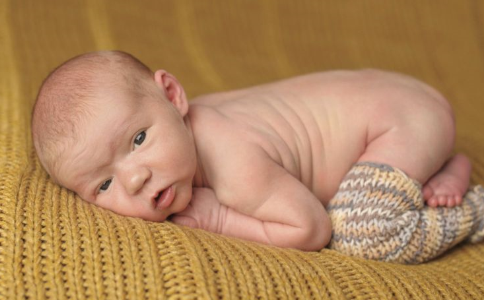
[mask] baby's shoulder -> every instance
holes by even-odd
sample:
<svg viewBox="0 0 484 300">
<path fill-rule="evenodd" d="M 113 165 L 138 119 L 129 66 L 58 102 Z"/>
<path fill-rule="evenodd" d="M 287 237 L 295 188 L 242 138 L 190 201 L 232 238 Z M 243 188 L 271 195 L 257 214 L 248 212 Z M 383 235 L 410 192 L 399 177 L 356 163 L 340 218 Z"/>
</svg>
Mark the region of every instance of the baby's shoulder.
<svg viewBox="0 0 484 300">
<path fill-rule="evenodd" d="M 196 105 L 191 107 L 188 114 L 196 146 L 202 159 L 206 159 L 211 164 L 218 166 L 221 160 L 227 160 L 222 166 L 230 165 L 229 156 L 232 160 L 235 155 L 240 159 L 251 154 L 259 147 L 259 138 L 257 134 L 250 129 L 246 123 L 240 121 L 224 111 L 210 106 Z"/>
<path fill-rule="evenodd" d="M 228 191 L 234 192 L 239 186 L 242 191 L 249 184 L 254 181 L 264 181 L 264 176 L 270 172 L 271 165 L 278 165 L 270 157 L 267 152 L 259 135 L 243 124 L 216 109 L 209 107 L 196 106 L 189 113 L 198 154 L 199 162 L 203 167 L 207 181 L 211 188 L 219 192 Z"/>
</svg>

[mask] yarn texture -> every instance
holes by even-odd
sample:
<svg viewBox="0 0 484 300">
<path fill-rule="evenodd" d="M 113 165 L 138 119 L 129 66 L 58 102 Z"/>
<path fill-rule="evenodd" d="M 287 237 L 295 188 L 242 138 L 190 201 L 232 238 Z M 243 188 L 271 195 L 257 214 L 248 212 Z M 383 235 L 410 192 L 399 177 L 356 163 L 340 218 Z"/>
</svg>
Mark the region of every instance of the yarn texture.
<svg viewBox="0 0 484 300">
<path fill-rule="evenodd" d="M 333 235 L 329 248 L 354 256 L 383 261 L 411 264 L 421 263 L 433 259 L 458 243 L 466 239 L 474 243 L 484 240 L 484 188 L 479 185 L 470 188 L 463 198 L 463 204 L 452 208 L 442 207 L 433 208 L 424 205 L 420 184 L 406 175 L 403 171 L 388 165 L 368 162 L 362 162 L 356 164 L 344 178 L 337 193 L 327 208 L 333 225 Z"/>
<path fill-rule="evenodd" d="M 120 49 L 132 53 L 152 68 L 166 68 L 181 81 L 189 98 L 209 93 L 251 86 L 310 72 L 340 68 L 355 69 L 374 67 L 406 73 L 427 82 L 445 94 L 455 110 L 458 130 L 455 149 L 469 156 L 473 164 L 472 184 L 484 184 L 484 146 L 482 84 L 484 74 L 483 33 L 484 7 L 477 1 L 306 1 L 280 0 L 248 1 L 244 0 L 182 1 L 48 0 L 1 0 L 0 5 L 0 299 L 136 300 L 141 299 L 384 299 L 484 299 L 484 244 L 464 241 L 426 263 L 409 265 L 376 261 L 347 255 L 327 248 L 317 252 L 305 252 L 261 245 L 175 225 L 169 222 L 157 223 L 119 216 L 83 201 L 72 193 L 53 184 L 37 160 L 30 137 L 30 115 L 37 90 L 47 73 L 69 57 L 88 51 L 106 49 Z"/>
</svg>

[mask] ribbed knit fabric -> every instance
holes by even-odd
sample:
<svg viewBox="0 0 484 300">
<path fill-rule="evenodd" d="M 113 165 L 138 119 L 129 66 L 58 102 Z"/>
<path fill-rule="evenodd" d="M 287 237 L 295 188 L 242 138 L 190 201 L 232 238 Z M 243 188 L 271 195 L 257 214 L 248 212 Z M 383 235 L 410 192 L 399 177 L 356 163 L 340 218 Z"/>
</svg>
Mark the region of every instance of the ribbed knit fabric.
<svg viewBox="0 0 484 300">
<path fill-rule="evenodd" d="M 164 68 L 177 76 L 190 97 L 211 92 L 239 88 L 305 73 L 331 69 L 381 68 L 409 74 L 429 83 L 444 93 L 455 109 L 457 125 L 456 151 L 467 153 L 473 164 L 472 182 L 484 184 L 484 133 L 482 129 L 484 61 L 482 53 L 484 8 L 478 1 L 309 1 L 275 0 L 254 1 L 238 0 L 177 1 L 57 0 L 1 0 L 0 5 L 0 299 L 130 299 L 466 299 L 484 299 L 484 243 L 463 243 L 430 262 L 418 265 L 393 264 L 351 257 L 329 249 L 309 253 L 263 246 L 166 223 L 155 223 L 121 217 L 84 202 L 66 190 L 52 184 L 38 163 L 30 139 L 29 123 L 32 104 L 41 81 L 53 68 L 74 55 L 93 50 L 118 49 L 132 53 L 152 68 Z"/>
<path fill-rule="evenodd" d="M 342 182 L 337 193 L 328 206 L 328 210 L 333 226 L 333 236 L 329 248 L 351 255 L 369 259 L 410 264 L 422 263 L 436 257 L 465 239 L 475 243 L 482 241 L 484 237 L 484 188 L 480 185 L 470 188 L 464 196 L 462 205 L 451 208 L 442 207 L 434 208 L 424 205 L 420 184 L 406 175 L 403 171 L 384 164 L 368 162 L 361 162 L 354 165 Z"/>
<path fill-rule="evenodd" d="M 51 182 L 37 163 L 28 168 L 9 167 L 11 174 L 21 174 L 21 178 L 10 176 L 8 185 L 2 185 L 0 207 L 0 299 L 255 299 L 392 299 L 396 296 L 419 299 L 452 299 L 458 296 L 464 299 L 481 299 L 484 294 L 484 247 L 468 244 L 430 263 L 414 266 L 391 264 L 351 257 L 326 249 L 319 252 L 304 252 L 265 246 L 225 237 L 204 231 L 181 227 L 168 222 L 156 223 L 120 216 L 87 203 Z"/>
</svg>

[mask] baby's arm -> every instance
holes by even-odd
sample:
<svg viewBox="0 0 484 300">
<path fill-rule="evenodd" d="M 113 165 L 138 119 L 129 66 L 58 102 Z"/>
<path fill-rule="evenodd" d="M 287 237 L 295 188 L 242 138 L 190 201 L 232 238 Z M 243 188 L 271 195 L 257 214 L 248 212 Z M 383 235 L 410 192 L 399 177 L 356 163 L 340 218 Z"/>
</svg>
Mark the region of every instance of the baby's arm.
<svg viewBox="0 0 484 300">
<path fill-rule="evenodd" d="M 299 181 L 278 165 L 268 159 L 262 157 L 258 159 L 253 158 L 250 165 L 245 164 L 237 167 L 238 172 L 233 173 L 224 180 L 215 186 L 216 193 L 209 189 L 196 189 L 193 197 L 191 206 L 181 213 L 171 219 L 176 223 L 196 227 L 230 236 L 272 245 L 307 250 L 319 250 L 327 245 L 331 237 L 331 225 L 329 217 L 320 201 Z"/>
<path fill-rule="evenodd" d="M 252 178 L 247 178 L 246 182 L 249 186 L 249 190 L 246 195 L 248 205 L 242 205 L 240 199 L 244 198 L 244 188 L 240 188 L 233 198 L 225 197 L 227 205 L 233 207 L 238 211 L 262 221 L 263 225 L 262 230 L 270 244 L 282 247 L 286 247 L 312 251 L 324 248 L 330 241 L 332 229 L 330 219 L 324 207 L 314 194 L 298 180 L 277 164 L 273 163 L 272 166 L 266 165 L 267 172 L 263 174 L 251 174 Z"/>
<path fill-rule="evenodd" d="M 212 189 L 206 188 L 194 188 L 192 200 L 189 205 L 185 210 L 170 217 L 171 221 L 177 224 L 201 229 L 225 235 L 267 244 L 271 244 L 264 230 L 264 222 L 255 218 L 243 214 L 235 210 L 220 203 Z"/>
</svg>

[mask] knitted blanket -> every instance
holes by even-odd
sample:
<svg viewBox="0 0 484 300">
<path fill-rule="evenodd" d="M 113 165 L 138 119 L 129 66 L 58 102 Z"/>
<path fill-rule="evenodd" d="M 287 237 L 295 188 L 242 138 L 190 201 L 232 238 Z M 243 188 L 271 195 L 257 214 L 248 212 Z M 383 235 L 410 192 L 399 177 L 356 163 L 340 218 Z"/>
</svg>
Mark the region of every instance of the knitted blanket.
<svg viewBox="0 0 484 300">
<path fill-rule="evenodd" d="M 327 248 L 319 252 L 307 252 L 264 246 L 165 223 L 155 223 L 118 216 L 82 201 L 72 193 L 53 185 L 37 162 L 31 142 L 29 128 L 30 113 L 37 89 L 45 75 L 62 61 L 82 52 L 105 49 L 119 49 L 132 52 L 153 68 L 165 68 L 177 74 L 190 97 L 211 92 L 238 88 L 326 69 L 375 67 L 409 74 L 429 83 L 448 96 L 455 110 L 458 127 L 457 150 L 469 156 L 473 163 L 472 183 L 484 183 L 484 134 L 482 130 L 484 57 L 481 50 L 483 7 L 476 1 L 301 1 L 279 0 L 255 1 L 124 1 L 106 0 L 60 1 L 0 0 L 0 299 L 443 299 L 484 299 L 484 243 L 474 244 L 463 242 L 428 262 L 416 265 L 395 264 L 354 257 Z"/>
<path fill-rule="evenodd" d="M 484 291 L 483 247 L 466 245 L 458 251 L 453 251 L 430 263 L 417 266 L 408 266 L 374 261 L 343 255 L 339 251 L 324 249 L 319 252 L 304 252 L 267 246 L 230 238 L 204 231 L 177 226 L 169 222 L 157 223 L 119 216 L 83 201 L 72 193 L 52 183 L 38 163 L 31 166 L 3 165 L 9 174 L 21 174 L 1 179 L 0 210 L 0 299 L 14 299 L 15 295 L 29 298 L 106 299 L 159 299 L 163 298 L 216 299 L 307 299 L 320 298 L 337 299 L 352 298 L 363 293 L 370 299 L 392 298 L 396 294 L 427 300 L 436 295 L 440 298 L 452 298 L 457 292 L 478 300 Z"/>
</svg>

